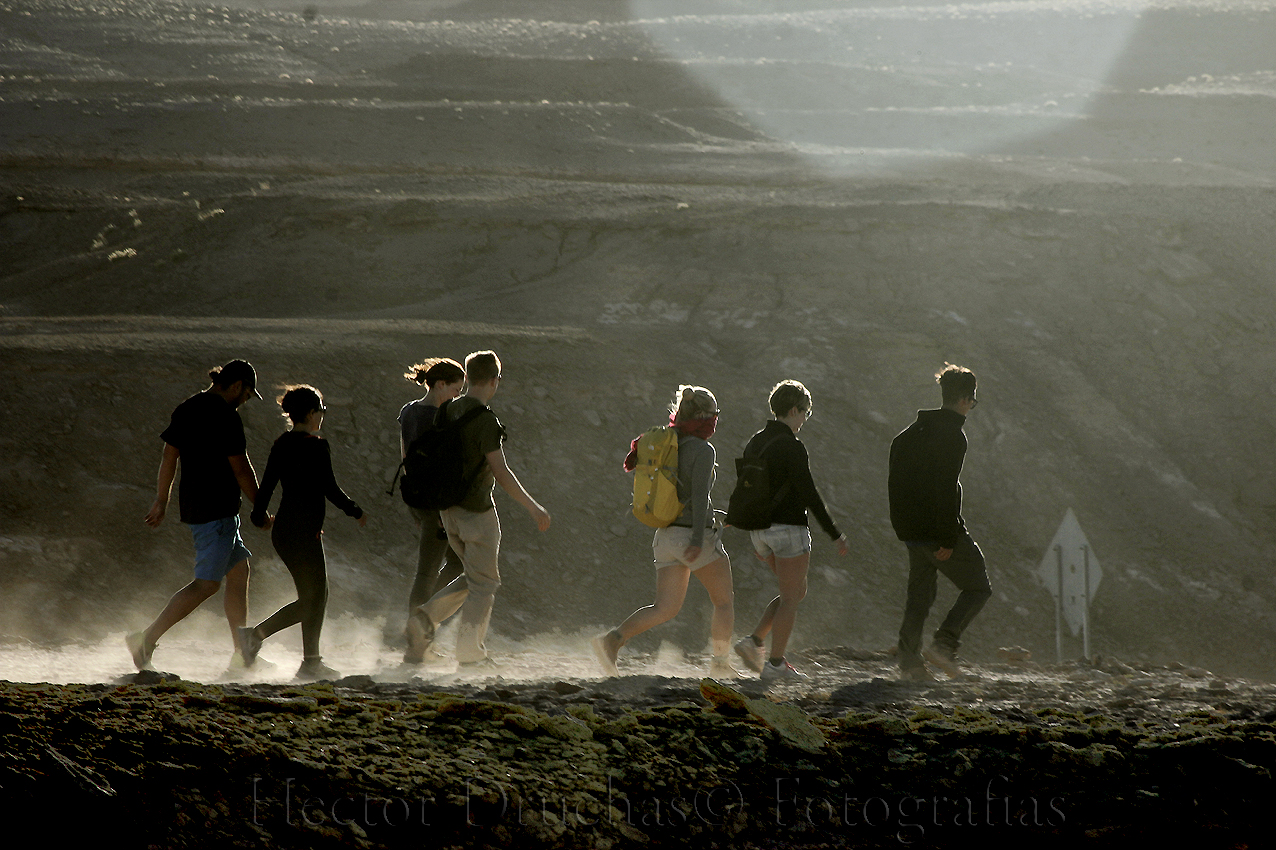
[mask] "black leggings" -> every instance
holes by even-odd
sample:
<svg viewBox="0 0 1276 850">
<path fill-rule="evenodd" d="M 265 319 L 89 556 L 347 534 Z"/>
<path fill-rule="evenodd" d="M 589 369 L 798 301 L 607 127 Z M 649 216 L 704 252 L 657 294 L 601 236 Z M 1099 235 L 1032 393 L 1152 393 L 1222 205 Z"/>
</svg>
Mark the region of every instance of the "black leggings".
<svg viewBox="0 0 1276 850">
<path fill-rule="evenodd" d="M 299 599 L 282 607 L 257 627 L 259 634 L 266 638 L 285 628 L 301 623 L 303 654 L 307 657 L 319 657 L 319 642 L 328 596 L 328 587 L 325 558 L 320 536 L 313 530 L 302 532 L 281 527 L 277 522 L 272 531 L 272 543 L 293 578 Z"/>
<path fill-rule="evenodd" d="M 428 511 L 410 508 L 420 525 L 420 531 L 417 570 L 409 599 L 409 615 L 452 581 L 463 573 L 463 567 L 459 557 L 450 545 L 441 524 L 438 511 Z"/>
</svg>

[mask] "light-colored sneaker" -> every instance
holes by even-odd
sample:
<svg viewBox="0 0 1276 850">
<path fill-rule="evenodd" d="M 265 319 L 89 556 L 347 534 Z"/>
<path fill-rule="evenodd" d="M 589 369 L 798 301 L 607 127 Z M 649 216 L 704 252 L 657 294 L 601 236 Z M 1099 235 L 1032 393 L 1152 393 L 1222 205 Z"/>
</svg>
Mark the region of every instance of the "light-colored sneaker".
<svg viewBox="0 0 1276 850">
<path fill-rule="evenodd" d="M 340 672 L 324 664 L 321 657 L 306 657 L 299 668 L 295 677 L 298 681 L 306 681 L 335 680 L 341 678 Z"/>
<path fill-rule="evenodd" d="M 765 659 L 764 648 L 754 643 L 752 636 L 746 636 L 734 645 L 734 651 L 742 660 L 748 669 L 756 673 L 761 673 Z"/>
<path fill-rule="evenodd" d="M 435 634 L 435 629 L 433 624 L 425 613 L 419 608 L 410 615 L 407 625 L 408 648 L 405 653 L 404 664 L 420 664 L 424 662 Z"/>
<path fill-rule="evenodd" d="M 935 644 L 931 644 L 923 650 L 922 655 L 925 660 L 937 667 L 952 679 L 963 674 L 955 653 Z"/>
<path fill-rule="evenodd" d="M 616 663 L 619 651 L 622 645 L 621 634 L 614 629 L 596 637 L 592 641 L 592 648 L 605 676 L 611 677 L 620 676 Z"/>
<path fill-rule="evenodd" d="M 924 666 L 901 668 L 900 673 L 900 680 L 905 681 L 919 683 L 932 683 L 936 681 L 934 675 Z"/>
<path fill-rule="evenodd" d="M 775 665 L 768 661 L 763 666 L 761 677 L 762 681 L 767 682 L 787 681 L 792 682 L 801 681 L 809 678 L 786 661 L 780 665 Z"/>
<path fill-rule="evenodd" d="M 496 676 L 505 672 L 506 667 L 491 656 L 487 655 L 481 659 L 465 662 L 459 662 L 457 666 L 457 674 L 464 677 L 469 676 Z"/>
<path fill-rule="evenodd" d="M 145 646 L 144 631 L 131 632 L 125 636 L 126 645 L 130 652 L 134 663 L 138 671 L 153 669 L 152 664 L 152 657 L 155 647 L 154 643 L 150 647 Z"/>
<path fill-rule="evenodd" d="M 739 672 L 733 666 L 727 656 L 712 656 L 709 673 L 709 678 L 721 680 L 722 679 L 733 679 L 739 677 Z"/>
<path fill-rule="evenodd" d="M 252 668 L 256 661 L 263 642 L 255 633 L 255 627 L 238 627 L 243 665 Z"/>
</svg>

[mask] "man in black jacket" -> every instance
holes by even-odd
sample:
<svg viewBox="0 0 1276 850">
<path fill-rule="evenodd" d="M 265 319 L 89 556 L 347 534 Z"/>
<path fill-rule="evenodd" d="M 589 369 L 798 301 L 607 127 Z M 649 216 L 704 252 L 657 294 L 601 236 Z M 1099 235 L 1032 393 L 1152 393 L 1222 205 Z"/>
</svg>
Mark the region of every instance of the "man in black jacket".
<svg viewBox="0 0 1276 850">
<path fill-rule="evenodd" d="M 977 403 L 975 374 L 963 367 L 947 364 L 936 377 L 941 389 L 943 405 L 940 409 L 919 411 L 915 422 L 897 436 L 891 444 L 888 487 L 892 527 L 909 552 L 909 574 L 905 612 L 899 634 L 898 659 L 904 677 L 923 680 L 931 678 L 922 657 L 954 676 L 959 673 L 956 655 L 962 633 L 992 595 L 983 556 L 967 531 L 961 515 L 961 490 L 959 477 L 968 443 L 962 430 L 966 417 Z M 961 592 L 924 653 L 921 644 L 923 626 L 936 596 L 937 572 L 942 572 Z"/>
</svg>

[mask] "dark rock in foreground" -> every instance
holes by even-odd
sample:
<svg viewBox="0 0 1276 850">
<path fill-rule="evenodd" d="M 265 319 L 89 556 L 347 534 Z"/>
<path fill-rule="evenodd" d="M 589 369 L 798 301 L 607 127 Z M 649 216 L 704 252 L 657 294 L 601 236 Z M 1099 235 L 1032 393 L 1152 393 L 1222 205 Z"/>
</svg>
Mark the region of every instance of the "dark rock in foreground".
<svg viewBox="0 0 1276 850">
<path fill-rule="evenodd" d="M 205 685 L 180 681 L 94 685 L 0 684 L 0 782 L 8 822 L 98 836 L 106 829 L 132 846 L 428 846 L 623 847 L 683 844 L 708 847 L 927 846 L 967 839 L 994 846 L 1112 846 L 1171 837 L 1194 846 L 1241 846 L 1263 834 L 1276 754 L 1270 685 L 1212 678 L 1201 670 L 1137 670 L 1117 664 L 979 668 L 958 679 L 924 686 L 893 681 L 885 660 L 856 661 L 853 652 L 829 649 L 820 655 L 847 683 L 832 689 L 764 695 L 756 681 L 722 684 L 650 677 L 571 682 L 496 683 L 443 689 L 421 682 L 385 684 L 363 679 L 303 686 Z"/>
</svg>

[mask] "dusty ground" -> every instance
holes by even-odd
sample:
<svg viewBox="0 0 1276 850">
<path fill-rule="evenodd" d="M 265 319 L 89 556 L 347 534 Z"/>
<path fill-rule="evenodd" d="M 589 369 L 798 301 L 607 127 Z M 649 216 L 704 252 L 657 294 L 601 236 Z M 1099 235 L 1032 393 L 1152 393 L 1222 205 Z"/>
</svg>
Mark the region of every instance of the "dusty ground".
<svg viewBox="0 0 1276 850">
<path fill-rule="evenodd" d="M 1133 668 L 1114 660 L 1059 666 L 982 665 L 934 686 L 896 682 L 885 658 L 843 647 L 811 653 L 804 659 L 819 683 L 763 695 L 758 684 L 639 676 L 594 680 L 377 683 L 365 676 L 306 686 L 202 685 L 151 674 L 100 685 L 0 685 L 4 802 L 11 823 L 45 823 L 75 811 L 71 832 L 99 830 L 104 822 L 129 835 L 133 846 L 409 846 L 428 839 L 436 846 L 635 847 L 674 843 L 708 847 L 832 847 L 945 846 L 973 840 L 985 846 L 1128 846 L 1130 842 L 1173 841 L 1197 847 L 1263 846 L 1275 755 L 1271 686 L 1211 676 L 1197 669 Z"/>
</svg>

